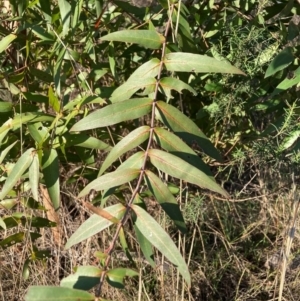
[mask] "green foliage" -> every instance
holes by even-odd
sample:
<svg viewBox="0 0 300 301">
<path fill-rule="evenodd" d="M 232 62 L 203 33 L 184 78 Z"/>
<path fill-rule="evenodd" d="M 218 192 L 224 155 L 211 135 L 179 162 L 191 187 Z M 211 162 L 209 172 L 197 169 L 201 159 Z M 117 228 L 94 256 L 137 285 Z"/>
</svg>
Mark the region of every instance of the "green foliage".
<svg viewBox="0 0 300 301">
<path fill-rule="evenodd" d="M 281 161 L 287 151 L 292 154 L 285 162 L 299 163 L 298 88 L 300 73 L 298 63 L 297 37 L 300 31 L 296 17 L 300 10 L 291 0 L 285 5 L 269 1 L 201 1 L 197 3 L 160 1 L 147 8 L 137 7 L 128 2 L 116 1 L 105 4 L 100 1 L 72 1 L 60 0 L 56 3 L 42 0 L 38 2 L 10 3 L 10 15 L 4 19 L 7 25 L 0 25 L 1 88 L 7 91 L 6 97 L 0 96 L 0 154 L 1 179 L 0 205 L 5 211 L 5 216 L 0 216 L 0 227 L 4 230 L 13 228 L 18 232 L 1 239 L 0 245 L 4 250 L 18 243 L 30 242 L 29 255 L 23 266 L 23 279 L 29 279 L 29 265 L 37 260 L 44 261 L 49 255 L 43 257 L 36 241 L 41 234 L 31 228 L 56 227 L 56 222 L 39 216 L 44 213 L 46 205 L 40 195 L 40 187 L 45 186 L 49 195 L 52 209 L 47 208 L 54 216 L 61 208 L 63 170 L 73 166 L 79 166 L 71 180 L 85 179 L 76 186 L 77 201 L 81 201 L 93 191 L 99 194 L 91 200 L 94 205 L 85 205 L 95 213 L 82 223 L 66 242 L 65 249 L 69 248 L 109 228 L 114 234 L 111 242 L 100 261 L 100 267 L 82 266 L 61 281 L 61 287 L 30 287 L 25 300 L 69 300 L 101 298 L 101 290 L 104 280 L 113 287 L 124 288 L 124 277 L 138 277 L 138 273 L 128 268 L 109 268 L 115 246 L 119 241 L 128 257 L 128 246 L 126 240 L 130 235 L 127 225 L 132 222 L 138 244 L 149 263 L 154 266 L 152 245 L 177 268 L 187 286 L 191 287 L 191 278 L 187 263 L 170 236 L 150 214 L 151 210 L 147 197 L 151 195 L 181 232 L 186 234 L 188 227 L 184 217 L 196 224 L 197 214 L 188 208 L 183 212 L 165 179 L 172 181 L 175 194 L 180 190 L 178 186 L 186 182 L 229 198 L 228 192 L 217 183 L 207 163 L 224 161 L 223 154 L 233 156 L 224 158 L 241 164 L 247 151 L 253 157 Z M 22 206 L 22 213 L 10 213 L 19 202 Z M 95 295 L 85 292 L 98 285 Z M 264 120 L 266 125 L 260 127 L 259 120 Z M 20 224 L 24 227 L 24 232 L 17 229 Z M 110 199 L 111 195 L 115 197 L 115 204 Z M 270 139 L 269 146 L 263 139 Z M 274 147 L 274 140 L 280 143 Z"/>
</svg>

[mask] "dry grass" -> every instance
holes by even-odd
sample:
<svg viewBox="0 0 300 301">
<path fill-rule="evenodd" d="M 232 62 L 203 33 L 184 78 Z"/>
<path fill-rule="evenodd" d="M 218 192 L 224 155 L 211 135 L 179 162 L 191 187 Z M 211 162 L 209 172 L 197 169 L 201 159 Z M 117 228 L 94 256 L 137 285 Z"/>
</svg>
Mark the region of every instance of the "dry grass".
<svg viewBox="0 0 300 301">
<path fill-rule="evenodd" d="M 281 183 L 277 190 L 268 189 L 268 185 L 257 176 L 251 182 L 243 180 L 227 186 L 232 196 L 239 195 L 239 197 L 228 201 L 220 200 L 212 195 L 201 196 L 201 193 L 187 187 L 182 190 L 180 201 L 190 233 L 184 237 L 178 234 L 175 228 L 151 200 L 151 211 L 176 241 L 189 264 L 192 277 L 192 286 L 189 291 L 173 268 L 162 271 L 159 267 L 155 271 L 142 261 L 136 261 L 135 265 L 116 256 L 112 263 L 113 267 L 126 266 L 134 268 L 140 273 L 140 279 L 127 279 L 125 290 L 113 289 L 107 285 L 103 288 L 105 297 L 112 300 L 192 300 L 196 301 L 221 300 L 277 300 L 279 293 L 280 276 L 282 272 L 281 266 L 269 265 L 269 269 L 265 266 L 266 261 L 284 248 L 288 237 L 287 233 L 291 223 L 293 211 L 293 195 L 288 183 Z M 18 244 L 1 251 L 0 292 L 1 299 L 6 301 L 23 300 L 28 285 L 59 285 L 61 279 L 72 273 L 75 266 L 82 265 L 99 265 L 94 253 L 97 250 L 103 251 L 108 245 L 113 234 L 112 228 L 66 251 L 55 243 L 55 232 L 47 228 L 41 230 L 42 237 L 34 244 L 41 250 L 50 250 L 51 257 L 30 262 L 30 274 L 27 280 L 22 279 L 23 265 L 32 252 L 32 244 L 28 238 L 23 244 Z M 73 198 L 70 187 L 64 191 L 63 206 L 59 216 L 61 228 L 62 244 L 90 214 Z M 294 269 L 288 270 L 283 288 L 283 300 L 300 300 L 298 292 L 299 285 L 298 276 L 300 269 L 297 265 Z M 288 260 L 292 261 L 297 255 L 299 236 L 296 232 Z M 128 244 L 133 252 L 139 252 L 138 246 L 128 227 Z M 22 226 L 1 233 L 1 238 L 22 230 Z M 158 260 L 165 260 L 157 253 Z M 122 248 L 117 246 L 116 255 Z"/>
</svg>

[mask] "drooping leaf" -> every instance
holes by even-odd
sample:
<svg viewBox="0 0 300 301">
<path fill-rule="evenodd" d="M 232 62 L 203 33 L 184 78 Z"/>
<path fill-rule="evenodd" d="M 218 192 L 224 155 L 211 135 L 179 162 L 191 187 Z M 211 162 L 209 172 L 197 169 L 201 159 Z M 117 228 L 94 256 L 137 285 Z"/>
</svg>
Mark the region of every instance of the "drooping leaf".
<svg viewBox="0 0 300 301">
<path fill-rule="evenodd" d="M 196 95 L 197 93 L 192 87 L 180 80 L 176 78 L 169 77 L 165 77 L 160 80 L 160 86 L 163 90 L 168 98 L 172 98 L 171 91 L 174 90 L 178 92 L 179 93 L 181 93 L 182 90 L 185 89 Z"/>
<path fill-rule="evenodd" d="M 148 94 L 152 93 L 155 89 L 156 82 L 155 78 L 150 77 L 150 78 L 143 77 L 139 77 L 138 79 L 127 81 L 116 89 L 112 94 L 110 98 L 111 103 L 121 102 L 127 100 L 135 93 L 139 90 L 145 88 L 145 89 L 150 92 Z"/>
<path fill-rule="evenodd" d="M 123 284 L 125 276 L 130 277 L 138 276 L 139 274 L 135 271 L 131 269 L 125 268 L 115 268 L 115 269 L 108 270 L 106 274 L 108 283 L 112 286 L 118 288 L 122 289 L 124 288 L 124 284 Z"/>
<path fill-rule="evenodd" d="M 93 205 L 88 202 L 84 202 L 84 206 L 86 207 L 94 213 L 112 222 L 113 223 L 117 224 L 119 221 L 119 220 L 110 214 L 105 210 L 101 208 L 93 206 Z"/>
<path fill-rule="evenodd" d="M 120 142 L 115 145 L 102 164 L 101 168 L 99 172 L 99 176 L 116 160 L 123 154 L 128 151 L 134 148 L 144 142 L 149 136 L 150 127 L 148 126 L 143 126 L 134 130 L 120 141 Z"/>
<path fill-rule="evenodd" d="M 294 57 L 290 47 L 286 47 L 288 48 L 283 49 L 273 60 L 270 64 L 265 74 L 265 78 L 266 78 L 276 73 L 281 70 L 282 70 L 288 66 L 294 61 Z"/>
<path fill-rule="evenodd" d="M 178 270 L 185 280 L 190 287 L 191 284 L 191 280 L 189 271 L 187 266 L 179 251 L 174 243 L 168 234 L 164 230 L 156 221 L 156 220 L 149 215 L 146 211 L 137 205 L 133 204 L 131 209 L 135 212 L 136 216 L 134 223 L 147 240 L 149 240 L 152 244 L 155 247 L 172 263 L 178 268 Z"/>
<path fill-rule="evenodd" d="M 112 125 L 123 121 L 135 119 L 145 115 L 151 111 L 152 100 L 147 98 L 140 99 L 132 99 L 118 103 L 109 105 L 102 109 L 96 111 L 90 114 L 86 117 L 81 120 L 72 127 L 70 131 L 80 131 L 102 127 Z"/>
<path fill-rule="evenodd" d="M 177 157 L 169 153 L 160 150 L 154 149 L 150 149 L 148 153 L 152 164 L 157 168 L 166 173 L 177 178 L 184 180 L 188 182 L 199 186 L 200 187 L 219 193 L 227 198 L 229 197 L 228 193 L 215 182 L 211 179 L 204 173 L 188 163 Z"/>
<path fill-rule="evenodd" d="M 17 35 L 13 34 L 10 34 L 5 37 L 1 39 L 0 44 L 0 53 L 6 50 L 8 47 L 12 42 L 14 40 L 17 38 Z"/>
<path fill-rule="evenodd" d="M 33 157 L 33 160 L 29 168 L 29 181 L 31 189 L 32 195 L 35 200 L 39 200 L 39 193 L 38 189 L 39 181 L 39 161 L 37 153 L 35 153 Z"/>
<path fill-rule="evenodd" d="M 154 252 L 153 252 L 151 243 L 145 237 L 141 232 L 135 224 L 134 227 L 134 228 L 136 235 L 137 240 L 142 251 L 144 256 L 150 265 L 151 265 L 154 269 L 156 265 L 154 259 Z"/>
<path fill-rule="evenodd" d="M 219 153 L 210 141 L 198 127 L 194 122 L 174 107 L 162 101 L 158 101 L 156 104 L 156 117 L 166 125 L 170 129 L 177 135 L 190 145 L 196 145 L 202 149 L 208 155 L 219 161 L 223 161 Z"/>
<path fill-rule="evenodd" d="M 60 285 L 61 287 L 65 287 L 77 289 L 82 290 L 89 290 L 99 283 L 99 281 L 101 274 L 102 270 L 96 267 L 92 266 L 81 266 L 76 269 L 76 270 L 74 274 L 72 274 L 61 280 Z"/>
<path fill-rule="evenodd" d="M 86 195 L 93 189 L 97 191 L 104 190 L 117 186 L 121 185 L 125 183 L 129 182 L 138 177 L 140 170 L 138 169 L 123 169 L 121 170 L 117 170 L 113 172 L 109 173 L 106 174 L 98 178 L 87 185 L 80 193 L 78 197 L 82 197 Z"/>
<path fill-rule="evenodd" d="M 24 172 L 28 169 L 32 162 L 35 150 L 32 148 L 30 148 L 22 155 L 14 166 L 11 172 L 7 178 L 0 192 L 0 200 L 4 200 L 3 199 L 20 179 Z"/>
<path fill-rule="evenodd" d="M 95 300 L 95 296 L 87 292 L 80 290 L 69 288 L 64 287 L 46 286 L 30 286 L 26 295 L 25 296 L 25 301 L 93 301 Z"/>
<path fill-rule="evenodd" d="M 165 39 L 162 35 L 155 31 L 149 30 L 119 30 L 121 31 L 114 32 L 107 35 L 101 38 L 102 41 L 116 41 L 130 43 L 134 43 L 139 44 L 147 48 L 153 49 L 157 49 L 161 48 L 162 44 L 164 43 Z"/>
<path fill-rule="evenodd" d="M 109 227 L 109 226 L 113 224 L 114 223 L 96 214 L 94 214 L 84 222 L 80 225 L 80 226 L 71 237 L 70 237 L 65 246 L 65 249 L 72 247 L 72 246 L 81 242 Z M 118 203 L 118 204 L 113 205 L 104 209 L 106 211 L 110 214 L 114 216 L 116 218 L 120 219 L 125 212 L 126 208 L 122 204 Z"/>
<path fill-rule="evenodd" d="M 219 61 L 211 57 L 204 55 L 197 54 L 176 52 L 177 53 L 170 53 L 166 54 L 164 59 L 164 63 L 168 71 L 186 72 L 205 73 L 224 73 L 237 74 L 246 75 L 242 71 L 225 61 Z"/>
<path fill-rule="evenodd" d="M 175 224 L 182 233 L 187 233 L 187 229 L 180 209 L 178 204 L 174 197 L 168 188 L 155 174 L 148 170 L 145 170 L 145 178 L 147 185 L 149 189 L 163 209 Z"/>
<path fill-rule="evenodd" d="M 154 138 L 157 143 L 164 149 L 176 156 L 182 159 L 193 166 L 197 168 L 203 172 L 214 181 L 215 181 L 213 176 L 209 168 L 193 150 L 184 142 L 180 138 L 174 134 L 162 128 L 154 128 Z"/>
<path fill-rule="evenodd" d="M 59 164 L 57 151 L 54 149 L 44 149 L 42 159 L 42 169 L 45 181 L 46 186 L 50 197 L 55 210 L 57 210 L 60 206 L 60 184 L 59 175 L 60 177 L 59 168 Z"/>
</svg>

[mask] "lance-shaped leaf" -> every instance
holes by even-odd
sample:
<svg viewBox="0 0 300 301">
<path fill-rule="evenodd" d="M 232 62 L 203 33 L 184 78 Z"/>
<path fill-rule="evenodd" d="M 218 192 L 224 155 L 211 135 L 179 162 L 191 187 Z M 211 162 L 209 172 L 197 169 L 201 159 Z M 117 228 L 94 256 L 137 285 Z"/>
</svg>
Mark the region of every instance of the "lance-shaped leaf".
<svg viewBox="0 0 300 301">
<path fill-rule="evenodd" d="M 158 58 L 153 58 L 149 61 L 148 61 L 136 69 L 131 75 L 126 82 L 139 80 L 142 78 L 154 78 L 158 75 L 160 64 L 160 60 L 156 59 Z"/>
<path fill-rule="evenodd" d="M 65 246 L 65 249 L 67 249 L 89 238 L 107 228 L 113 224 L 113 222 L 96 214 L 94 214 L 84 222 L 83 222 L 73 235 L 70 237 Z M 118 203 L 118 204 L 113 205 L 102 210 L 104 210 L 108 212 L 108 213 L 118 219 L 120 219 L 125 212 L 126 208 L 122 204 Z"/>
<path fill-rule="evenodd" d="M 76 269 L 75 273 L 70 275 L 63 279 L 62 280 L 60 284 L 61 287 L 67 287 L 82 290 L 89 290 L 99 283 L 100 278 L 102 271 L 102 270 L 96 267 L 92 266 L 81 266 Z"/>
<path fill-rule="evenodd" d="M 118 171 L 122 170 L 131 169 L 141 169 L 142 166 L 145 158 L 145 152 L 143 151 L 141 151 L 136 153 L 130 157 L 117 168 Z"/>
<path fill-rule="evenodd" d="M 147 185 L 149 189 L 163 209 L 173 221 L 182 233 L 186 233 L 187 229 L 181 212 L 178 204 L 174 197 L 168 188 L 155 174 L 148 170 L 145 170 L 145 178 Z"/>
<path fill-rule="evenodd" d="M 39 193 L 38 189 L 39 181 L 39 161 L 37 153 L 35 153 L 33 157 L 33 160 L 29 168 L 29 181 L 33 198 L 36 200 L 38 200 Z"/>
<path fill-rule="evenodd" d="M 165 77 L 160 80 L 160 86 L 163 90 L 168 98 L 172 98 L 171 91 L 172 90 L 174 90 L 178 92 L 179 93 L 181 93 L 182 90 L 185 89 L 196 95 L 197 93 L 192 87 L 180 80 L 176 78 L 169 77 Z"/>
<path fill-rule="evenodd" d="M 214 146 L 194 122 L 174 107 L 162 101 L 158 101 L 156 104 L 156 117 L 162 122 L 177 135 L 190 145 L 196 145 L 202 149 L 206 154 L 219 161 L 223 161 L 219 153 Z"/>
<path fill-rule="evenodd" d="M 184 142 L 180 138 L 174 134 L 162 128 L 154 128 L 154 138 L 157 143 L 164 149 L 182 159 L 193 166 L 197 168 L 203 172 L 214 181 L 215 180 L 209 168 L 193 150 Z"/>
<path fill-rule="evenodd" d="M 4 51 L 11 43 L 11 42 L 17 38 L 17 35 L 13 34 L 10 34 L 5 37 L 1 39 L 0 44 L 0 53 Z"/>
<path fill-rule="evenodd" d="M 46 149 L 43 151 L 42 162 L 42 169 L 45 181 L 46 186 L 51 200 L 54 208 L 56 210 L 59 208 L 60 204 L 60 191 L 59 170 L 59 164 L 57 151 L 54 149 Z"/>
<path fill-rule="evenodd" d="M 222 73 L 239 74 L 246 75 L 242 71 L 225 61 L 220 61 L 208 56 L 204 55 L 195 54 L 189 53 L 183 53 L 178 52 L 174 53 L 170 53 L 166 54 L 163 61 L 168 71 L 186 72 L 207 73 Z"/>
<path fill-rule="evenodd" d="M 1 152 L 0 157 L 0 163 L 1 165 L 3 161 L 10 150 L 11 149 L 13 148 L 18 141 L 16 141 L 10 145 Z M 1 140 L 0 143 L 1 145 Z"/>
<path fill-rule="evenodd" d="M 118 103 L 109 105 L 102 109 L 96 111 L 90 114 L 86 117 L 81 120 L 72 127 L 70 131 L 80 131 L 102 127 L 109 126 L 123 121 L 135 119 L 145 115 L 151 111 L 152 100 L 148 98 L 143 98 L 139 99 L 132 99 Z"/>
<path fill-rule="evenodd" d="M 140 77 L 136 79 L 128 81 L 123 84 L 116 89 L 112 94 L 110 98 L 111 103 L 121 102 L 125 100 L 127 100 L 135 93 L 139 90 L 142 89 L 146 88 L 148 94 L 152 93 L 155 89 L 156 82 L 155 78 L 150 78 Z"/>
<path fill-rule="evenodd" d="M 270 98 L 290 88 L 295 85 L 299 84 L 300 80 L 300 67 L 298 67 L 294 72 L 294 77 L 290 79 L 288 78 L 286 78 L 278 85 L 277 86 L 270 96 Z"/>
<path fill-rule="evenodd" d="M 184 180 L 188 182 L 199 186 L 200 187 L 219 193 L 225 197 L 229 197 L 228 193 L 217 184 L 204 173 L 188 163 L 177 157 L 169 153 L 160 150 L 154 149 L 150 149 L 148 153 L 152 164 L 157 168 L 166 173 L 174 177 Z"/>
<path fill-rule="evenodd" d="M 99 176 L 115 161 L 123 154 L 128 151 L 134 148 L 144 142 L 149 137 L 150 127 L 148 126 L 143 126 L 134 130 L 120 141 L 120 142 L 115 145 L 104 161 L 99 172 Z"/>
<path fill-rule="evenodd" d="M 97 191 L 104 190 L 121 185 L 125 183 L 129 182 L 138 177 L 140 170 L 138 169 L 124 169 L 120 170 L 117 170 L 113 172 L 109 173 L 106 174 L 98 178 L 87 185 L 80 193 L 78 197 L 82 197 L 86 195 L 93 189 Z"/>
<path fill-rule="evenodd" d="M 150 265 L 154 268 L 155 268 L 156 264 L 154 260 L 154 254 L 152 245 L 140 231 L 137 227 L 136 225 L 133 225 L 136 235 L 137 240 L 144 256 Z M 137 194 L 134 200 L 134 204 L 136 204 L 140 206 L 142 208 L 147 211 L 146 209 L 146 205 L 144 201 L 139 194 Z"/>
<path fill-rule="evenodd" d="M 3 199 L 9 192 L 21 177 L 31 164 L 33 159 L 35 149 L 31 148 L 30 148 L 22 155 L 14 166 L 12 170 L 6 180 L 0 192 L 0 200 L 4 200 Z"/>
<path fill-rule="evenodd" d="M 89 148 L 102 150 L 109 151 L 111 148 L 111 146 L 100 140 L 94 137 L 89 136 L 83 133 L 77 134 L 72 134 L 66 133 L 62 136 L 64 136 L 66 140 L 66 147 L 69 147 L 74 145 L 85 148 Z"/>
<path fill-rule="evenodd" d="M 95 296 L 94 295 L 84 291 L 70 288 L 63 287 L 47 286 L 30 286 L 26 295 L 25 296 L 25 301 L 67 301 L 65 300 L 72 301 L 91 301 L 95 300 Z"/>
<path fill-rule="evenodd" d="M 104 41 L 115 41 L 131 43 L 135 43 L 143 46 L 146 48 L 155 49 L 159 49 L 165 41 L 165 39 L 162 35 L 155 31 L 149 30 L 122 30 L 120 31 L 114 32 L 102 37 L 101 40 Z"/>
<path fill-rule="evenodd" d="M 178 268 L 178 270 L 190 287 L 191 282 L 190 275 L 188 268 L 185 262 L 176 246 L 168 234 L 164 230 L 156 221 L 156 220 L 149 215 L 146 211 L 139 206 L 133 204 L 131 207 L 135 213 L 136 217 L 134 223 L 140 231 L 152 244 L 155 247 L 172 263 Z"/>
<path fill-rule="evenodd" d="M 265 74 L 265 78 L 266 78 L 285 68 L 291 64 L 294 60 L 294 57 L 290 47 L 286 47 L 288 48 L 283 49 L 273 60 L 269 66 Z"/>
</svg>

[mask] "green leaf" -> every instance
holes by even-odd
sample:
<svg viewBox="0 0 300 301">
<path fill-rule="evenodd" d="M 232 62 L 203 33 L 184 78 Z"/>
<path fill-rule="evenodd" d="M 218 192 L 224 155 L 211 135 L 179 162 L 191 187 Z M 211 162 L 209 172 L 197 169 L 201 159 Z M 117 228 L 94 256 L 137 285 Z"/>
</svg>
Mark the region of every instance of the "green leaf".
<svg viewBox="0 0 300 301">
<path fill-rule="evenodd" d="M 125 276 L 132 277 L 140 275 L 135 271 L 127 268 L 115 268 L 115 269 L 108 270 L 106 274 L 108 283 L 112 286 L 118 288 L 122 289 L 124 288 L 124 284 L 123 284 Z"/>
<path fill-rule="evenodd" d="M 290 47 L 286 47 L 288 48 L 283 49 L 273 60 L 270 64 L 265 74 L 265 78 L 266 78 L 274 74 L 290 65 L 294 60 L 294 56 L 293 55 Z"/>
<path fill-rule="evenodd" d="M 95 296 L 85 291 L 68 288 L 63 287 L 47 286 L 30 286 L 26 295 L 25 296 L 25 301 L 93 301 L 95 300 Z"/>
<path fill-rule="evenodd" d="M 198 127 L 194 122 L 174 107 L 159 100 L 156 104 L 156 117 L 166 125 L 170 129 L 177 135 L 183 139 L 187 143 L 191 145 L 195 144 L 202 149 L 206 154 L 219 161 L 223 161 L 219 153 L 210 141 Z"/>
<path fill-rule="evenodd" d="M 92 266 L 82 266 L 77 268 L 74 274 L 70 275 L 63 279 L 62 280 L 60 284 L 61 287 L 65 287 L 77 289 L 82 290 L 89 290 L 99 283 L 100 278 L 102 270 L 96 267 Z"/>
<path fill-rule="evenodd" d="M 49 99 L 49 103 L 51 107 L 52 107 L 55 112 L 59 113 L 60 111 L 60 103 L 58 99 L 54 93 L 52 88 L 53 87 L 49 86 L 48 95 Z"/>
<path fill-rule="evenodd" d="M 11 172 L 5 182 L 0 192 L 0 200 L 4 200 L 3 199 L 9 192 L 21 177 L 28 168 L 32 162 L 35 150 L 32 148 L 30 148 L 22 155 L 14 166 Z"/>
<path fill-rule="evenodd" d="M 28 280 L 30 272 L 29 267 L 30 261 L 31 263 L 30 259 L 27 258 L 23 266 L 22 272 L 22 276 L 23 280 Z"/>
<path fill-rule="evenodd" d="M 0 101 L 0 113 L 2 113 L 11 112 L 13 107 L 13 104 L 10 102 L 4 101 Z"/>
<path fill-rule="evenodd" d="M 125 137 L 118 143 L 115 145 L 104 161 L 99 172 L 98 176 L 100 176 L 108 167 L 123 154 L 128 151 L 134 148 L 142 143 L 147 139 L 148 139 L 150 132 L 150 127 L 148 126 L 143 126 L 134 130 Z"/>
<path fill-rule="evenodd" d="M 104 190 L 117 186 L 118 186 L 131 181 L 139 176 L 141 170 L 137 169 L 123 169 L 121 170 L 117 170 L 113 172 L 109 173 L 106 174 L 98 178 L 87 185 L 80 193 L 78 197 L 82 197 L 86 195 L 93 189 L 97 191 Z"/>
<path fill-rule="evenodd" d="M 0 246 L 4 249 L 6 249 L 18 243 L 24 242 L 23 241 L 25 237 L 25 233 L 24 232 L 20 232 L 9 236 L 4 239 L 0 241 Z"/>
<path fill-rule="evenodd" d="M 211 57 L 203 55 L 188 53 L 184 53 L 179 52 L 175 53 L 167 53 L 164 59 L 164 63 L 168 71 L 186 72 L 207 73 L 222 73 L 239 74 L 246 75 L 242 71 L 235 67 L 225 61 L 219 61 Z"/>
<path fill-rule="evenodd" d="M 135 169 L 141 169 L 142 166 L 145 158 L 145 152 L 143 151 L 141 151 L 136 153 L 130 157 L 120 165 L 117 169 L 118 170 Z"/>
<path fill-rule="evenodd" d="M 37 123 L 30 124 L 28 125 L 28 129 L 30 134 L 34 140 L 38 143 L 38 145 L 42 146 L 44 141 L 50 137 L 49 132 L 49 128 L 45 126 L 40 122 L 35 122 Z"/>
<path fill-rule="evenodd" d="M 89 238 L 107 228 L 113 224 L 113 222 L 96 214 L 93 214 L 93 215 L 80 225 L 80 226 L 72 236 L 70 237 L 65 246 L 65 249 L 68 249 L 74 245 L 79 243 Z M 125 212 L 126 208 L 122 204 L 118 203 L 118 204 L 113 205 L 104 209 L 102 209 L 106 211 L 110 214 L 119 219 L 120 219 Z"/>
<path fill-rule="evenodd" d="M 18 141 L 16 141 L 10 145 L 1 152 L 0 159 L 0 163 L 1 165 L 3 161 L 8 153 L 15 145 Z"/>
<path fill-rule="evenodd" d="M 13 34 L 9 34 L 9 35 L 1 39 L 0 44 L 0 53 L 6 50 L 12 42 L 14 40 L 17 38 L 17 35 Z"/>
<path fill-rule="evenodd" d="M 110 146 L 104 142 L 94 137 L 89 136 L 83 133 L 76 134 L 72 134 L 66 133 L 64 136 L 66 140 L 66 147 L 74 146 L 74 145 L 85 148 L 97 149 L 100 150 L 108 151 L 112 148 Z"/>
<path fill-rule="evenodd" d="M 128 79 L 127 82 L 139 80 L 142 78 L 155 78 L 158 74 L 160 66 L 160 60 L 157 59 L 157 58 L 153 58 L 149 61 L 148 61 L 136 69 L 131 75 Z"/>
<path fill-rule="evenodd" d="M 178 270 L 185 280 L 190 287 L 191 284 L 191 280 L 189 271 L 187 266 L 179 251 L 174 243 L 168 234 L 164 230 L 156 221 L 156 220 L 149 215 L 146 211 L 137 205 L 132 204 L 131 208 L 136 213 L 136 219 L 134 223 L 140 231 L 152 244 L 155 247 L 172 263 L 178 268 Z"/>
<path fill-rule="evenodd" d="M 39 178 L 40 174 L 39 173 L 39 161 L 37 153 L 35 153 L 33 157 L 33 160 L 29 168 L 29 181 L 33 198 L 38 201 L 39 199 L 39 190 L 38 192 Z"/>
<path fill-rule="evenodd" d="M 188 182 L 199 186 L 200 187 L 219 193 L 227 198 L 229 197 L 228 193 L 217 184 L 204 173 L 188 163 L 177 157 L 169 153 L 160 150 L 154 149 L 150 149 L 148 153 L 152 164 L 157 168 L 166 173 L 174 177 L 184 180 Z"/>
<path fill-rule="evenodd" d="M 174 197 L 168 188 L 155 174 L 148 170 L 145 170 L 145 178 L 147 185 L 149 189 L 163 209 L 175 224 L 182 233 L 187 233 L 187 229 L 180 209 L 178 204 Z"/>
<path fill-rule="evenodd" d="M 63 28 L 62 35 L 65 36 L 68 32 L 70 27 L 71 11 L 71 6 L 68 1 L 64 0 L 58 0 L 58 4 L 60 11 Z"/>
<path fill-rule="evenodd" d="M 140 44 L 146 48 L 155 49 L 160 49 L 162 45 L 165 41 L 165 39 L 162 35 L 155 31 L 149 30 L 122 30 L 120 31 L 114 32 L 107 35 L 101 38 L 102 41 L 115 41 Z"/>
<path fill-rule="evenodd" d="M 0 134 L 1 134 L 6 131 L 12 129 L 12 130 L 16 130 L 20 128 L 20 126 L 31 122 L 47 121 L 51 121 L 50 122 L 54 120 L 53 116 L 38 112 L 34 112 L 36 113 L 26 113 L 20 114 L 15 116 L 14 119 L 10 119 L 1 126 L 0 130 Z"/>
<path fill-rule="evenodd" d="M 197 95 L 197 93 L 192 87 L 180 80 L 175 78 L 169 77 L 165 77 L 160 80 L 160 85 L 163 90 L 168 98 L 173 98 L 171 94 L 171 90 L 174 90 L 178 92 L 179 93 L 181 93 L 182 90 L 185 89 L 189 91 L 195 95 Z"/>
<path fill-rule="evenodd" d="M 140 99 L 132 99 L 118 103 L 109 105 L 102 109 L 96 111 L 90 114 L 86 117 L 81 120 L 72 127 L 70 131 L 80 131 L 102 127 L 112 125 L 123 121 L 136 119 L 143 116 L 151 111 L 152 104 L 152 100 L 147 98 L 142 98 Z"/>
<path fill-rule="evenodd" d="M 52 75 L 42 70 L 37 69 L 33 67 L 29 67 L 29 73 L 34 76 L 39 80 L 43 81 L 50 84 L 51 83 L 53 82 L 53 79 Z M 43 95 L 40 95 L 36 94 L 35 96 L 39 96 L 42 99 L 47 96 Z M 32 93 L 26 92 L 23 94 L 28 95 L 32 94 L 35 95 Z M 41 101 L 40 101 L 38 102 L 43 102 Z"/>
<path fill-rule="evenodd" d="M 2 218 L 0 216 L 0 227 L 2 227 L 5 231 L 6 229 L 6 225 Z M 3 204 L 0 202 L 0 206 L 3 207 L 1 205 Z"/>
<path fill-rule="evenodd" d="M 299 84 L 300 80 L 300 67 L 296 69 L 294 73 L 294 77 L 290 79 L 289 78 L 285 78 L 275 89 L 271 94 L 270 97 L 275 97 L 273 96 L 277 95 L 282 92 L 290 88 L 295 85 Z"/>
<path fill-rule="evenodd" d="M 142 251 L 144 256 L 150 265 L 151 265 L 154 269 L 156 265 L 154 259 L 154 254 L 153 252 L 151 243 L 146 238 L 137 227 L 138 226 L 134 225 L 134 228 L 136 235 L 137 240 Z"/>
<path fill-rule="evenodd" d="M 209 168 L 195 152 L 178 137 L 174 134 L 162 128 L 154 128 L 154 138 L 157 143 L 164 149 L 182 159 L 193 166 L 197 168 L 203 172 L 214 181 L 215 180 Z"/>
<path fill-rule="evenodd" d="M 155 88 L 156 82 L 155 78 L 148 78 L 140 77 L 137 79 L 128 81 L 123 84 L 116 89 L 112 94 L 110 98 L 111 103 L 121 102 L 125 100 L 127 100 L 135 93 L 139 90 L 142 89 L 146 88 L 149 93 L 148 94 L 154 92 Z"/>
<path fill-rule="evenodd" d="M 42 159 L 42 169 L 46 186 L 51 200 L 55 210 L 57 210 L 60 206 L 60 186 L 59 175 L 60 177 L 59 170 L 59 164 L 57 151 L 54 149 L 44 149 Z"/>
</svg>

